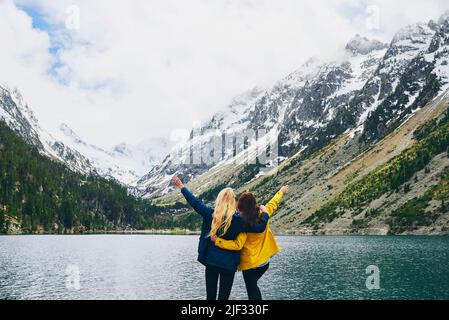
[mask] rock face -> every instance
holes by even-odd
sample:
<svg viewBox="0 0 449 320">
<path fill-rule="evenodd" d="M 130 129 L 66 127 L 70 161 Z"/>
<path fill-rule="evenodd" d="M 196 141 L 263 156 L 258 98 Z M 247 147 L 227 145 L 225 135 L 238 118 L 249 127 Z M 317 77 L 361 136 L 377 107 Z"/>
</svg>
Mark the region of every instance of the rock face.
<svg viewBox="0 0 449 320">
<path fill-rule="evenodd" d="M 448 87 L 449 81 L 449 16 L 445 15 L 438 22 L 420 23 L 406 27 L 398 32 L 389 44 L 357 36 L 347 43 L 343 60 L 327 62 L 312 58 L 300 68 L 277 83 L 270 89 L 249 91 L 231 103 L 227 109 L 216 115 L 209 121 L 202 124 L 202 129 L 216 129 L 221 132 L 243 132 L 248 129 L 264 129 L 269 135 L 277 137 L 279 148 L 279 160 L 283 161 L 298 154 L 309 155 L 327 145 L 334 139 L 347 131 L 351 132 L 351 136 L 361 135 L 360 143 L 368 145 L 374 143 L 398 127 L 420 108 L 436 97 Z M 217 164 L 203 164 L 187 165 L 179 164 L 179 159 L 186 159 L 192 156 L 192 152 L 211 142 L 213 137 L 205 135 L 201 137 L 193 137 L 187 142 L 192 148 L 181 148 L 166 157 L 162 165 L 154 167 L 150 172 L 139 180 L 137 184 L 142 196 L 147 197 L 168 193 L 171 189 L 168 183 L 170 176 L 177 174 L 188 182 L 214 169 Z M 222 162 L 230 161 L 230 157 L 223 157 Z"/>
<path fill-rule="evenodd" d="M 351 52 L 355 55 L 361 54 L 362 55 L 366 55 L 374 51 L 385 49 L 389 46 L 388 45 L 376 40 L 370 40 L 365 37 L 361 37 L 360 35 L 356 35 L 346 46 L 346 50 L 347 50 Z"/>
</svg>

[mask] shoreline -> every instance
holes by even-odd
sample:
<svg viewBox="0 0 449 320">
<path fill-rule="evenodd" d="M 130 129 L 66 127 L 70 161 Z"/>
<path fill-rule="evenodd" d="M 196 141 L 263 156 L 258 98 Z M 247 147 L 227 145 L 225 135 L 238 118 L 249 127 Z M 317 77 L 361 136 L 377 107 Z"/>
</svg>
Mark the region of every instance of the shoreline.
<svg viewBox="0 0 449 320">
<path fill-rule="evenodd" d="M 34 232 L 36 233 L 28 232 L 0 233 L 0 236 L 12 236 L 41 235 L 43 236 L 48 235 L 59 235 L 63 236 L 84 235 L 200 235 L 200 231 L 196 231 L 179 229 L 165 229 L 161 230 L 153 229 L 149 229 L 147 230 L 120 230 L 98 231 L 74 232 L 55 233 L 57 232 Z"/>
<path fill-rule="evenodd" d="M 284 229 L 272 230 L 276 236 L 311 236 L 309 237 L 318 236 L 441 236 L 449 236 L 449 231 L 445 228 L 433 228 L 425 227 L 394 234 L 389 232 L 388 228 L 375 228 L 355 230 L 353 229 L 337 228 L 309 229 L 305 228 L 293 230 Z M 0 233 L 0 236 L 5 235 L 194 235 L 198 236 L 201 234 L 200 230 L 193 230 L 180 228 L 166 229 L 142 229 L 144 230 L 130 229 L 102 230 L 85 230 L 76 228 L 60 230 L 64 232 L 48 232 L 41 229 L 35 232 L 31 232 L 17 228 L 12 228 L 5 233 Z"/>
<path fill-rule="evenodd" d="M 46 232 L 42 233 L 28 233 L 24 232 L 14 233 L 2 233 L 0 236 L 53 236 L 59 235 L 57 236 L 100 235 L 149 235 L 188 236 L 199 236 L 201 231 L 183 230 L 127 230 L 107 231 L 60 233 L 50 233 Z M 449 237 L 449 232 L 433 233 L 411 233 L 395 234 L 363 233 L 331 233 L 311 232 L 307 233 L 295 232 L 280 232 L 275 234 L 276 236 L 283 237 L 358 237 L 368 236 L 377 237 L 403 237 L 407 236 L 420 237 Z"/>
</svg>

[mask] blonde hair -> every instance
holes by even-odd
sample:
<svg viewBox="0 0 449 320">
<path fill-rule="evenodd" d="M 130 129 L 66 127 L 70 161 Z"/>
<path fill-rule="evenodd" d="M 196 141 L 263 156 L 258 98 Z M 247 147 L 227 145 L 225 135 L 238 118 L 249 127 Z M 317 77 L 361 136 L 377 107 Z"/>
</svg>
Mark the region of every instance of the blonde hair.
<svg viewBox="0 0 449 320">
<path fill-rule="evenodd" d="M 234 192 L 232 188 L 224 188 L 218 195 L 215 205 L 215 209 L 213 215 L 213 220 L 211 226 L 211 230 L 209 236 L 216 234 L 217 236 L 221 236 L 225 235 L 231 225 L 233 217 L 236 211 L 236 201 Z M 220 234 L 217 233 L 220 232 Z"/>
</svg>

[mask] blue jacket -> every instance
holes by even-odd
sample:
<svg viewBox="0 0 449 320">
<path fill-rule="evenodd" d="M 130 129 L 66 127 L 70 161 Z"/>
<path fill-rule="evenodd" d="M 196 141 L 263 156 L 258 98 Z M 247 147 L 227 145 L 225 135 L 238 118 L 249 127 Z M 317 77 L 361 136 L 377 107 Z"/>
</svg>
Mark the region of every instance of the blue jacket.
<svg viewBox="0 0 449 320">
<path fill-rule="evenodd" d="M 207 266 L 213 266 L 236 272 L 240 259 L 241 252 L 239 251 L 224 250 L 215 246 L 208 236 L 211 230 L 211 227 L 214 208 L 206 205 L 192 194 L 187 188 L 183 188 L 181 191 L 187 201 L 193 208 L 193 209 L 203 217 L 203 221 L 199 240 L 198 253 L 198 261 Z M 269 217 L 267 213 L 263 213 L 257 223 L 252 226 L 247 225 L 245 221 L 241 217 L 239 212 L 235 212 L 231 225 L 225 235 L 220 237 L 226 240 L 235 240 L 240 232 L 253 233 L 261 233 L 265 231 Z"/>
</svg>

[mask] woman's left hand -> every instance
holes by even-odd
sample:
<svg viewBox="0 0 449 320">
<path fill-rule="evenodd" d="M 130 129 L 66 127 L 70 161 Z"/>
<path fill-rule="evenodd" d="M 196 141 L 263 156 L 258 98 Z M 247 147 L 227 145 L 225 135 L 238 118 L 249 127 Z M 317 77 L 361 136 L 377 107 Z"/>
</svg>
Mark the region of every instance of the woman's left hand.
<svg viewBox="0 0 449 320">
<path fill-rule="evenodd" d="M 181 189 L 185 188 L 184 187 L 184 185 L 180 179 L 177 176 L 173 176 L 171 180 L 173 184 L 174 184 Z"/>
<path fill-rule="evenodd" d="M 266 206 L 262 205 L 260 205 L 259 208 L 262 212 L 267 212 L 267 210 Z"/>
<path fill-rule="evenodd" d="M 218 236 L 214 234 L 215 235 L 211 235 L 210 238 L 213 243 L 215 243 L 215 242 L 218 237 Z"/>
</svg>

